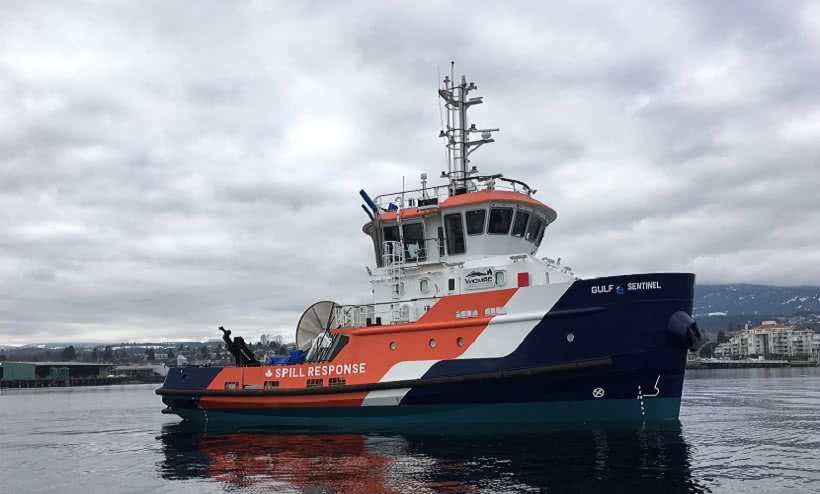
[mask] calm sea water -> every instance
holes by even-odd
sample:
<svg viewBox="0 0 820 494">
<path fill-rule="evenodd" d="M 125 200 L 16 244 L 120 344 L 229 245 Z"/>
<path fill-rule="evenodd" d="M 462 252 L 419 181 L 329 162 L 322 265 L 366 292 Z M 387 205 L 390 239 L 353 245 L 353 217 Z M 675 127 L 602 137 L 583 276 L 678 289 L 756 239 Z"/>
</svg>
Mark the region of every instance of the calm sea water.
<svg viewBox="0 0 820 494">
<path fill-rule="evenodd" d="M 463 430 L 460 435 L 299 435 L 199 433 L 185 430 L 174 417 L 159 414 L 161 402 L 153 393 L 154 385 L 5 391 L 0 396 L 0 493 L 219 492 L 340 492 L 365 493 L 388 492 L 660 492 L 820 492 L 820 368 L 695 371 L 688 372 L 680 423 L 662 427 L 633 425 L 628 427 L 576 426 L 526 434 Z"/>
</svg>

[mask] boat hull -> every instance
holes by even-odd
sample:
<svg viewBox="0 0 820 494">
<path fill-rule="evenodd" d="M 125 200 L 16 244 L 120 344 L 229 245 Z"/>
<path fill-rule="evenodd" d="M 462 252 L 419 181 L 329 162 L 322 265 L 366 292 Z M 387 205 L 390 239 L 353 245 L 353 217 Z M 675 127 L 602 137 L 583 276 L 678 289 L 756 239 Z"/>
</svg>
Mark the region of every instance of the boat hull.
<svg viewBox="0 0 820 494">
<path fill-rule="evenodd" d="M 694 275 L 669 273 L 603 278 L 572 282 L 562 287 L 530 287 L 523 293 L 513 293 L 506 303 L 512 314 L 491 320 L 456 358 L 406 360 L 389 363 L 384 372 L 369 381 L 353 381 L 344 387 L 265 390 L 243 384 L 241 389 L 225 389 L 223 383 L 235 378 L 246 384 L 253 378 L 236 377 L 243 369 L 172 368 L 159 392 L 170 411 L 189 421 L 215 426 L 265 427 L 313 430 L 397 430 L 420 427 L 491 424 L 524 426 L 573 421 L 661 421 L 678 419 L 687 351 L 697 330 L 691 317 Z M 369 328 L 368 341 L 395 340 L 403 347 L 402 333 L 382 335 Z M 414 336 L 426 343 L 428 336 L 440 338 L 449 329 L 413 330 Z M 378 358 L 390 358 L 391 352 L 381 352 L 368 361 L 368 369 L 377 368 Z M 248 375 L 272 375 L 275 367 L 247 370 Z M 535 305 L 552 297 L 547 308 Z M 375 331 L 393 331 L 389 326 Z"/>
<path fill-rule="evenodd" d="M 551 425 L 582 422 L 604 422 L 677 421 L 681 398 L 662 398 L 644 402 L 643 412 L 639 400 L 631 399 L 596 401 L 572 401 L 409 406 L 395 407 L 366 407 L 214 409 L 187 408 L 175 411 L 179 416 L 204 430 L 219 431 L 240 431 L 264 429 L 294 432 L 384 432 L 435 431 L 468 432 L 451 429 L 455 427 L 491 426 L 505 430 L 530 429 L 539 425 Z"/>
</svg>

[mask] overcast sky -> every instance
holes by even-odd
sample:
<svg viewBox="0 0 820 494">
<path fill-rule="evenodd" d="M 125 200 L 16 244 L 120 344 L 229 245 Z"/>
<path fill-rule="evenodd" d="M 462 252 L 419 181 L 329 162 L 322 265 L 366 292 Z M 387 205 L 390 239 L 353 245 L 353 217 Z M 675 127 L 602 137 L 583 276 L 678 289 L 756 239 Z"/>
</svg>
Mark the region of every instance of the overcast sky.
<svg viewBox="0 0 820 494">
<path fill-rule="evenodd" d="M 815 2 L 467 2 L 62 2 L 3 1 L 0 11 L 0 344 L 57 341 L 122 341 L 215 338 L 220 324 L 253 338 L 265 331 L 290 337 L 303 308 L 315 301 L 363 302 L 370 296 L 365 266 L 371 262 L 371 244 L 361 231 L 360 187 L 374 195 L 401 189 L 402 175 L 413 185 L 422 171 L 435 178 L 445 166 L 439 134 L 438 71 L 447 72 L 450 59 L 477 84 L 486 103 L 472 113 L 478 126 L 501 127 L 496 143 L 473 154 L 478 169 L 521 179 L 540 189 L 536 197 L 559 211 L 538 254 L 561 258 L 581 276 L 667 270 L 696 272 L 700 283 L 746 282 L 789 285 L 820 283 L 820 6 Z"/>
</svg>

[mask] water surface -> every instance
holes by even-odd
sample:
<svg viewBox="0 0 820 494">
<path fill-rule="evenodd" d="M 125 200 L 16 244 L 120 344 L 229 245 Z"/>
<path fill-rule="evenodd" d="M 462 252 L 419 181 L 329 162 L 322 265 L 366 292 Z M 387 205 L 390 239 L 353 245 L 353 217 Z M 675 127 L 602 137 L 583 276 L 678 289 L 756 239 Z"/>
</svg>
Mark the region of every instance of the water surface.
<svg viewBox="0 0 820 494">
<path fill-rule="evenodd" d="M 666 425 L 578 426 L 556 427 L 528 434 L 483 430 L 417 435 L 284 435 L 278 434 L 201 432 L 187 430 L 172 416 L 160 415 L 161 402 L 153 393 L 154 385 L 4 391 L 0 399 L 0 493 L 189 492 L 551 492 L 820 492 L 820 369 L 786 369 L 698 370 L 687 374 L 680 422 Z"/>
</svg>

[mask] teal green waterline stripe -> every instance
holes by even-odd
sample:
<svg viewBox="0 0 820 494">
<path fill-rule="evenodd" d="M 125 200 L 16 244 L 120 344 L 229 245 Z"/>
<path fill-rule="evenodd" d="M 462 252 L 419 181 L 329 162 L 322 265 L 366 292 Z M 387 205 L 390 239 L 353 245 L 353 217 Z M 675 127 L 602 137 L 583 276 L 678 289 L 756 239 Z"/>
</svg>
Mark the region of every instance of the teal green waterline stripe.
<svg viewBox="0 0 820 494">
<path fill-rule="evenodd" d="M 405 428 L 423 428 L 441 426 L 489 425 L 493 424 L 524 425 L 593 421 L 633 422 L 675 420 L 679 417 L 680 398 L 647 398 L 642 401 L 635 399 L 493 404 L 350 407 L 306 408 L 218 409 L 205 410 L 197 409 L 180 409 L 175 412 L 184 418 L 211 427 L 225 426 L 317 430 L 354 430 L 365 431 L 398 430 Z"/>
</svg>

